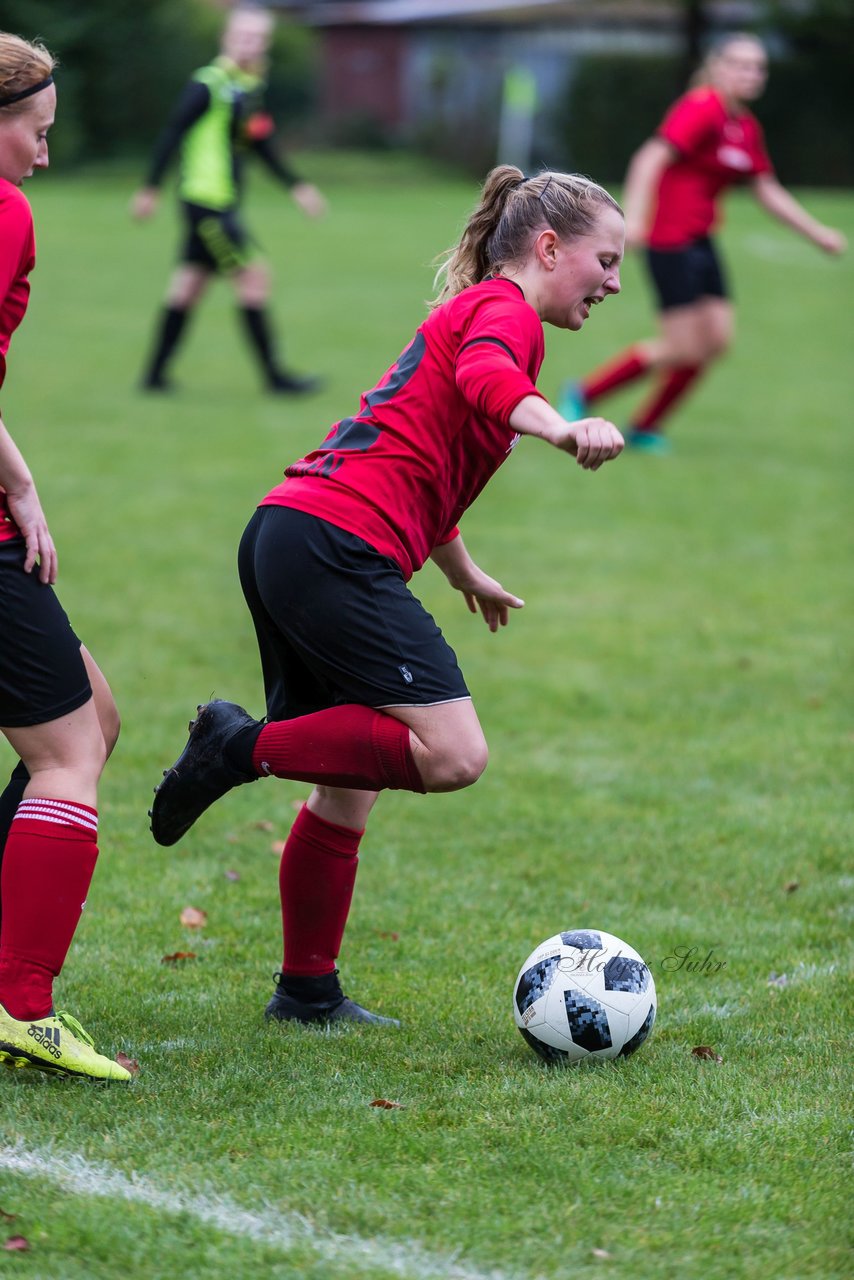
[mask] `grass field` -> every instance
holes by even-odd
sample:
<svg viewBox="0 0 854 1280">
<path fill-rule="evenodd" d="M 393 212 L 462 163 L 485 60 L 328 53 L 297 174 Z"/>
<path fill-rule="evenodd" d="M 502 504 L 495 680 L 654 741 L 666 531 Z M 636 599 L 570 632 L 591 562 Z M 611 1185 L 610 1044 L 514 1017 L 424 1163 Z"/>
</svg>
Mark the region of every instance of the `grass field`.
<svg viewBox="0 0 854 1280">
<path fill-rule="evenodd" d="M 251 220 L 277 271 L 276 309 L 294 366 L 327 375 L 327 391 L 310 401 L 272 401 L 260 392 L 224 285 L 206 302 L 176 369 L 180 395 L 151 400 L 133 389 L 176 241 L 171 209 L 143 228 L 125 216 L 135 175 L 40 176 L 29 185 L 40 243 L 30 315 L 14 343 L 2 410 L 35 471 L 60 551 L 62 603 L 110 678 L 124 718 L 123 734 L 102 786 L 101 862 L 59 995 L 108 1052 L 123 1049 L 142 1064 L 133 1087 L 99 1090 L 5 1073 L 0 1081 L 0 1209 L 0 1236 L 25 1235 L 30 1252 L 4 1253 L 0 1273 L 26 1280 L 198 1280 L 212 1276 L 480 1280 L 625 1276 L 635 1280 L 838 1277 L 852 1274 L 845 1220 L 852 1073 L 846 1053 L 851 1011 L 851 500 L 854 253 L 832 262 L 736 196 L 723 239 L 739 297 L 739 343 L 674 424 L 675 453 L 665 459 L 631 455 L 591 476 L 539 443 L 525 440 L 464 522 L 473 556 L 528 603 L 506 631 L 491 637 L 430 567 L 415 585 L 458 651 L 492 748 L 490 769 L 474 789 L 446 797 L 384 796 L 371 821 L 340 967 L 348 992 L 405 1023 L 398 1033 L 265 1027 L 261 1016 L 280 957 L 275 851 L 308 788 L 274 780 L 229 795 L 174 851 L 154 846 L 145 819 L 152 786 L 182 744 L 196 702 L 216 693 L 263 712 L 254 643 L 233 567 L 237 541 L 256 500 L 373 382 L 409 339 L 431 290 L 430 258 L 456 237 L 474 188 L 408 160 L 313 156 L 302 162 L 332 202 L 325 224 L 306 223 L 276 189 L 257 179 Z M 591 1069 L 546 1069 L 514 1029 L 510 993 L 519 964 L 542 938 L 569 927 L 600 927 L 628 940 L 651 964 L 660 996 L 657 1029 L 637 1056 Z M 549 331 L 544 392 L 648 330 L 652 313 L 637 262 L 626 263 L 623 295 L 597 311 L 580 336 Z M 854 196 L 804 193 L 810 208 L 854 237 Z M 697 972 L 665 962 L 686 946 L 723 964 Z M 201 932 L 178 922 L 188 904 L 208 913 Z M 161 961 L 177 950 L 197 953 L 180 968 Z M 696 1045 L 712 1045 L 722 1063 L 692 1057 Z M 622 422 L 628 400 L 606 406 Z"/>
</svg>

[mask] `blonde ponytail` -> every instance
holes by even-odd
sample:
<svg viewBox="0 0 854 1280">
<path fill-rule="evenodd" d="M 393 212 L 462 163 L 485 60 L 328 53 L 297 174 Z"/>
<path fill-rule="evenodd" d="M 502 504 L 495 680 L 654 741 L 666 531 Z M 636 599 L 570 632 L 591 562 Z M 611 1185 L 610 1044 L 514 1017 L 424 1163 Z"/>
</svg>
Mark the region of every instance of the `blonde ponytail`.
<svg viewBox="0 0 854 1280">
<path fill-rule="evenodd" d="M 429 305 L 434 307 L 520 258 L 526 253 L 534 233 L 551 226 L 559 236 L 570 240 L 591 231 L 601 206 L 606 205 L 621 213 L 621 208 L 605 189 L 582 175 L 547 171 L 527 179 L 519 168 L 507 164 L 493 168 L 484 182 L 479 203 L 469 218 L 458 244 L 441 256 L 434 283 L 441 290 Z"/>
</svg>

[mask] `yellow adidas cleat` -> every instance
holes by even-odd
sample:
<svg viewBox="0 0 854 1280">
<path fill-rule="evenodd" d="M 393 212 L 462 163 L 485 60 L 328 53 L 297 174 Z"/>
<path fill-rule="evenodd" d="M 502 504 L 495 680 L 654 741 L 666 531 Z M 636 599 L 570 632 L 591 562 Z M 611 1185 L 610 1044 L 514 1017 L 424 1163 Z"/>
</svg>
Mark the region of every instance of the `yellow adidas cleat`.
<svg viewBox="0 0 854 1280">
<path fill-rule="evenodd" d="M 98 1081 L 129 1082 L 132 1078 L 131 1073 L 118 1063 L 96 1052 L 91 1038 L 74 1018 L 66 1012 L 59 1012 L 38 1020 L 20 1021 L 12 1018 L 0 1004 L 0 1063 L 12 1069 L 33 1068 L 59 1076 Z"/>
</svg>

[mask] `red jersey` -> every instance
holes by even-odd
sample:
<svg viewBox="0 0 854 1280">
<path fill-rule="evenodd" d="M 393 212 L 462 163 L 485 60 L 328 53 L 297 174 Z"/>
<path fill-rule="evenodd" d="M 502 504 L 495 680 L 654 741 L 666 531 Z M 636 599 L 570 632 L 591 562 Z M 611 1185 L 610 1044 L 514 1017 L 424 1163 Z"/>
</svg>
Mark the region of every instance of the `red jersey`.
<svg viewBox="0 0 854 1280">
<path fill-rule="evenodd" d="M 656 133 L 678 150 L 679 156 L 663 173 L 648 242 L 652 249 L 679 248 L 709 233 L 717 224 L 717 198 L 720 192 L 731 185 L 774 170 L 765 148 L 763 131 L 757 119 L 747 110 L 731 115 L 718 93 L 708 86 L 688 91 L 672 106 Z"/>
<path fill-rule="evenodd" d="M 260 505 L 283 505 L 305 511 L 357 535 L 399 564 L 407 580 L 421 566 L 436 546 L 455 537 L 457 522 L 520 439 L 509 425 L 509 417 L 522 398 L 540 394 L 534 385 L 544 357 L 542 322 L 517 285 L 501 277 L 470 286 L 435 309 L 421 325 L 411 343 L 373 389 L 362 395 L 358 413 L 335 424 L 321 446 L 285 470 L 285 478 Z"/>
<path fill-rule="evenodd" d="M 32 215 L 28 201 L 19 188 L 0 178 L 0 387 L 5 379 L 6 357 L 11 337 L 23 318 L 28 303 L 29 287 L 28 276 L 35 263 L 35 246 Z M 19 536 L 19 532 L 9 516 L 4 490 L 0 489 L 0 542 Z"/>
</svg>

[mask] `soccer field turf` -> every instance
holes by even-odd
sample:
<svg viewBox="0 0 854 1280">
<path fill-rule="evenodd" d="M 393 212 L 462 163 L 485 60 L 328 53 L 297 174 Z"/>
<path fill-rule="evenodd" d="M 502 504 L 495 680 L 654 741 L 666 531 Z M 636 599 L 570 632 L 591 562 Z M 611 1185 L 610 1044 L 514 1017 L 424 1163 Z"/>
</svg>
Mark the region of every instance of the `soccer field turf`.
<svg viewBox="0 0 854 1280">
<path fill-rule="evenodd" d="M 737 293 L 739 333 L 735 348 L 673 423 L 671 457 L 627 455 L 593 476 L 539 442 L 524 440 L 463 523 L 474 559 L 527 602 L 494 637 L 429 566 L 413 584 L 458 651 L 491 746 L 491 765 L 475 788 L 449 796 L 384 795 L 369 825 L 341 966 L 346 991 L 373 1009 L 402 1018 L 400 1032 L 264 1026 L 262 1014 L 280 958 L 276 849 L 308 787 L 272 780 L 230 794 L 171 851 L 152 843 L 146 816 L 153 785 L 180 749 L 195 705 L 215 693 L 263 713 L 254 639 L 234 572 L 237 541 L 257 499 L 370 387 L 409 339 L 432 289 L 430 259 L 457 236 L 476 188 L 403 158 L 304 157 L 304 167 L 331 199 L 325 223 L 306 223 L 279 190 L 255 177 L 248 219 L 276 269 L 276 316 L 293 366 L 327 376 L 324 393 L 299 402 L 262 395 L 224 284 L 201 307 L 176 368 L 177 396 L 147 399 L 134 390 L 177 239 L 168 201 L 155 224 L 133 226 L 126 212 L 134 175 L 38 176 L 29 185 L 40 249 L 30 313 L 12 348 L 3 414 L 34 470 L 60 553 L 60 599 L 112 683 L 124 732 L 101 785 L 101 863 L 57 996 L 111 1054 L 121 1048 L 142 1064 L 133 1086 L 100 1090 L 25 1074 L 0 1073 L 1 1238 L 26 1236 L 30 1252 L 3 1254 L 2 1274 L 33 1280 L 237 1277 L 505 1280 L 624 1276 L 634 1280 L 835 1277 L 851 1274 L 846 1222 L 851 986 L 851 431 L 854 255 L 831 261 L 736 195 L 722 239 Z M 550 1070 L 533 1055 L 514 1027 L 510 997 L 519 965 L 541 939 L 571 927 L 608 929 L 645 956 L 659 991 L 658 1025 L 637 1055 L 614 1063 Z M 579 336 L 548 329 L 544 392 L 651 330 L 652 312 L 638 262 L 626 262 L 623 294 L 597 310 Z M 854 196 L 804 193 L 809 209 L 854 237 Z M 208 913 L 201 931 L 179 923 L 187 905 Z M 631 400 L 602 405 L 620 424 Z M 708 1044 L 722 1062 L 691 1055 Z"/>
</svg>

